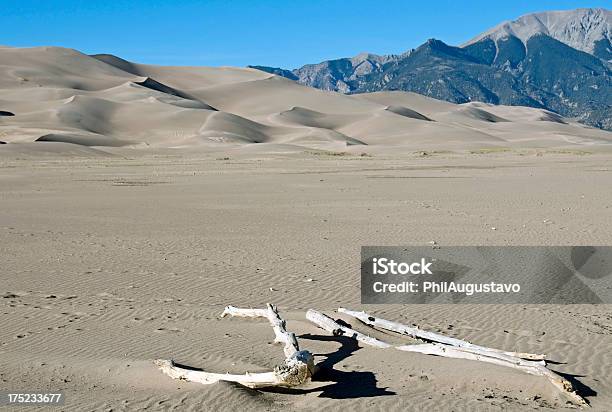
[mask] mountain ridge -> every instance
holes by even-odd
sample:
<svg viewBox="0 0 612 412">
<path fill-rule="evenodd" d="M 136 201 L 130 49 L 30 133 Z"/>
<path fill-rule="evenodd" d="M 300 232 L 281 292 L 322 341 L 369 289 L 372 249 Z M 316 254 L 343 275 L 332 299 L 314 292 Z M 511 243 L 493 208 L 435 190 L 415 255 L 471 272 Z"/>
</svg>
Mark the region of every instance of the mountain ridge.
<svg viewBox="0 0 612 412">
<path fill-rule="evenodd" d="M 612 131 L 612 109 L 610 99 L 612 92 L 612 45 L 610 45 L 612 13 L 605 9 L 576 9 L 578 10 L 534 13 L 520 17 L 516 20 L 503 22 L 460 46 L 451 46 L 438 39 L 430 39 L 420 46 L 401 54 L 379 56 L 374 54 L 362 53 L 351 58 L 344 58 L 309 64 L 293 70 L 260 66 L 248 66 L 288 78 L 311 87 L 348 94 L 392 90 L 411 91 L 455 103 L 478 101 L 495 104 L 522 105 L 547 109 L 595 127 Z"/>
<path fill-rule="evenodd" d="M 485 38 L 490 38 L 495 41 L 510 36 L 517 37 L 524 43 L 530 38 L 537 34 L 545 34 L 571 47 L 603 59 L 610 59 L 612 55 L 598 55 L 599 51 L 596 46 L 599 41 L 603 41 L 609 46 L 612 35 L 612 12 L 602 8 L 584 8 L 571 11 L 552 11 L 526 14 L 513 21 L 506 21 L 484 32 L 462 45 L 462 47 L 475 43 Z"/>
</svg>

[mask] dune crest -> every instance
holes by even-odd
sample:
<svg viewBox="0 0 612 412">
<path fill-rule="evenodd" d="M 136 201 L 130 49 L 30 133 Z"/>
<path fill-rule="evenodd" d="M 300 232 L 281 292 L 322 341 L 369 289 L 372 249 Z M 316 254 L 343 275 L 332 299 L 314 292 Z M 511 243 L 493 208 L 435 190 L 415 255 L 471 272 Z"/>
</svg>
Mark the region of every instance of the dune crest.
<svg viewBox="0 0 612 412">
<path fill-rule="evenodd" d="M 403 106 L 394 105 L 390 105 L 385 108 L 387 111 L 406 117 L 414 119 L 429 121 L 433 121 L 431 119 L 414 110 L 408 108 Z"/>
<path fill-rule="evenodd" d="M 353 146 L 366 147 L 377 152 L 439 149 L 470 150 L 491 146 L 516 147 L 559 147 L 610 144 L 612 136 L 609 132 L 585 127 L 546 110 L 522 107 L 497 106 L 476 102 L 458 105 L 407 92 L 381 92 L 358 95 L 346 95 L 310 88 L 281 77 L 250 68 L 170 67 L 136 64 L 112 55 L 86 55 L 75 50 L 53 47 L 32 48 L 0 48 L 0 58 L 7 63 L 0 68 L 0 133 L 6 143 L 45 142 L 107 147 L 127 146 L 145 148 L 210 146 L 217 149 L 225 144 L 229 147 L 266 143 L 288 145 L 297 150 L 317 149 L 351 151 Z"/>
</svg>

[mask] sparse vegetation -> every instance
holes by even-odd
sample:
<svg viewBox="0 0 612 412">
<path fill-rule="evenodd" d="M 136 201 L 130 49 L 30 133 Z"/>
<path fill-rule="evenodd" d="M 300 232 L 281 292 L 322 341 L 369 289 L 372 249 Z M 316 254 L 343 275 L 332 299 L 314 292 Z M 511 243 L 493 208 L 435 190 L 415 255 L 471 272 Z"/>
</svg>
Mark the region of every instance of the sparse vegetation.
<svg viewBox="0 0 612 412">
<path fill-rule="evenodd" d="M 319 150 L 315 151 L 306 151 L 305 153 L 316 156 L 323 156 L 336 157 L 349 156 L 351 155 L 347 152 L 339 152 L 324 150 Z"/>
<path fill-rule="evenodd" d="M 473 154 L 490 154 L 499 153 L 510 152 L 511 150 L 510 148 L 504 147 L 493 147 L 489 148 L 484 148 L 480 149 L 472 150 L 468 153 Z"/>
<path fill-rule="evenodd" d="M 593 153 L 588 151 L 577 149 L 549 149 L 551 150 L 538 151 L 538 154 L 542 155 L 545 154 L 558 154 L 577 155 L 581 156 L 585 155 L 589 155 Z"/>
</svg>

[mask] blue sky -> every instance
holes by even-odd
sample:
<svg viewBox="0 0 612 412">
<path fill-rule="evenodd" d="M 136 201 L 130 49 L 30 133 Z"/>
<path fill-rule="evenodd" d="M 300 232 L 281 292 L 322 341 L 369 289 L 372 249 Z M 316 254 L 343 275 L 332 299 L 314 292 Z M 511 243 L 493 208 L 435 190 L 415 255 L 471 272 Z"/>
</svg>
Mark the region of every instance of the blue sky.
<svg viewBox="0 0 612 412">
<path fill-rule="evenodd" d="M 317 1 L 241 1 L 167 1 L 149 0 L 119 1 L 52 1 L 4 0 L 0 13 L 0 44 L 11 46 L 33 46 L 48 45 L 70 47 L 88 53 L 110 53 L 137 62 L 168 65 L 224 65 L 241 66 L 256 64 L 291 68 L 332 58 L 351 56 L 363 51 L 378 53 L 399 53 L 419 45 L 429 38 L 437 38 L 455 46 L 504 20 L 513 19 L 523 14 L 537 11 L 609 6 L 611 1 L 527 1 L 523 0 L 501 1 L 490 0 L 460 1 L 381 1 Z"/>
</svg>

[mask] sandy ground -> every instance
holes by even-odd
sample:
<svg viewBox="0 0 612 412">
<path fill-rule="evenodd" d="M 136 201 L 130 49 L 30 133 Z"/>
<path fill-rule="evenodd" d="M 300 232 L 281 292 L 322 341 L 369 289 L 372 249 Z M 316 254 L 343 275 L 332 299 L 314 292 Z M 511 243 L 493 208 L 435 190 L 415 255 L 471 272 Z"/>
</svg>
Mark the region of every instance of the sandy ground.
<svg viewBox="0 0 612 412">
<path fill-rule="evenodd" d="M 523 409 L 564 407 L 564 403 L 546 380 L 491 365 L 360 347 L 353 342 L 328 336 L 303 319 L 306 308 L 330 311 L 339 307 L 359 308 L 359 254 L 361 245 L 516 245 L 610 245 L 612 240 L 612 134 L 541 109 L 490 105 L 476 102 L 457 105 L 401 91 L 349 96 L 317 90 L 254 69 L 150 66 L 129 62 L 110 55 L 89 56 L 74 50 L 54 47 L 20 48 L 0 47 L 0 144 L 0 189 L 0 232 L 2 328 L 0 332 L 0 388 L 67 392 L 66 410 L 235 410 L 239 409 L 394 410 Z M 376 314 L 498 348 L 548 354 L 555 370 L 568 375 L 597 411 L 612 406 L 612 306 L 369 306 Z M 153 366 L 154 358 L 169 358 L 214 372 L 264 371 L 284 358 L 266 321 L 218 319 L 225 304 L 256 307 L 276 303 L 305 348 L 314 352 L 326 371 L 311 386 L 290 392 L 254 391 L 223 383 L 205 387 L 169 379 Z"/>
<path fill-rule="evenodd" d="M 11 390 L 66 391 L 66 410 L 235 410 L 239 409 L 372 410 L 529 410 L 537 407 L 556 409 L 565 405 L 545 379 L 486 364 L 362 347 L 341 338 L 332 338 L 304 320 L 304 311 L 310 307 L 329 312 L 339 306 L 359 309 L 359 252 L 362 245 L 422 245 L 434 240 L 441 245 L 611 245 L 612 239 L 612 155 L 524 151 L 366 157 L 308 153 L 279 155 L 236 152 L 222 156 L 176 151 L 96 155 L 94 148 L 62 157 L 49 151 L 45 158 L 16 155 L 0 157 L 0 283 L 2 328 L 0 332 L 0 386 Z M 498 348 L 549 354 L 553 369 L 571 377 L 596 411 L 609 409 L 612 399 L 612 306 L 435 305 L 383 306 L 363 307 L 382 316 Z M 275 302 L 304 347 L 314 352 L 318 362 L 326 361 L 327 372 L 310 387 L 289 392 L 255 391 L 223 383 L 207 386 L 173 381 L 155 369 L 152 358 L 173 358 L 182 363 L 219 372 L 263 371 L 283 360 L 282 349 L 272 344 L 273 333 L 265 321 L 218 318 L 225 304 L 256 307 Z"/>
</svg>

